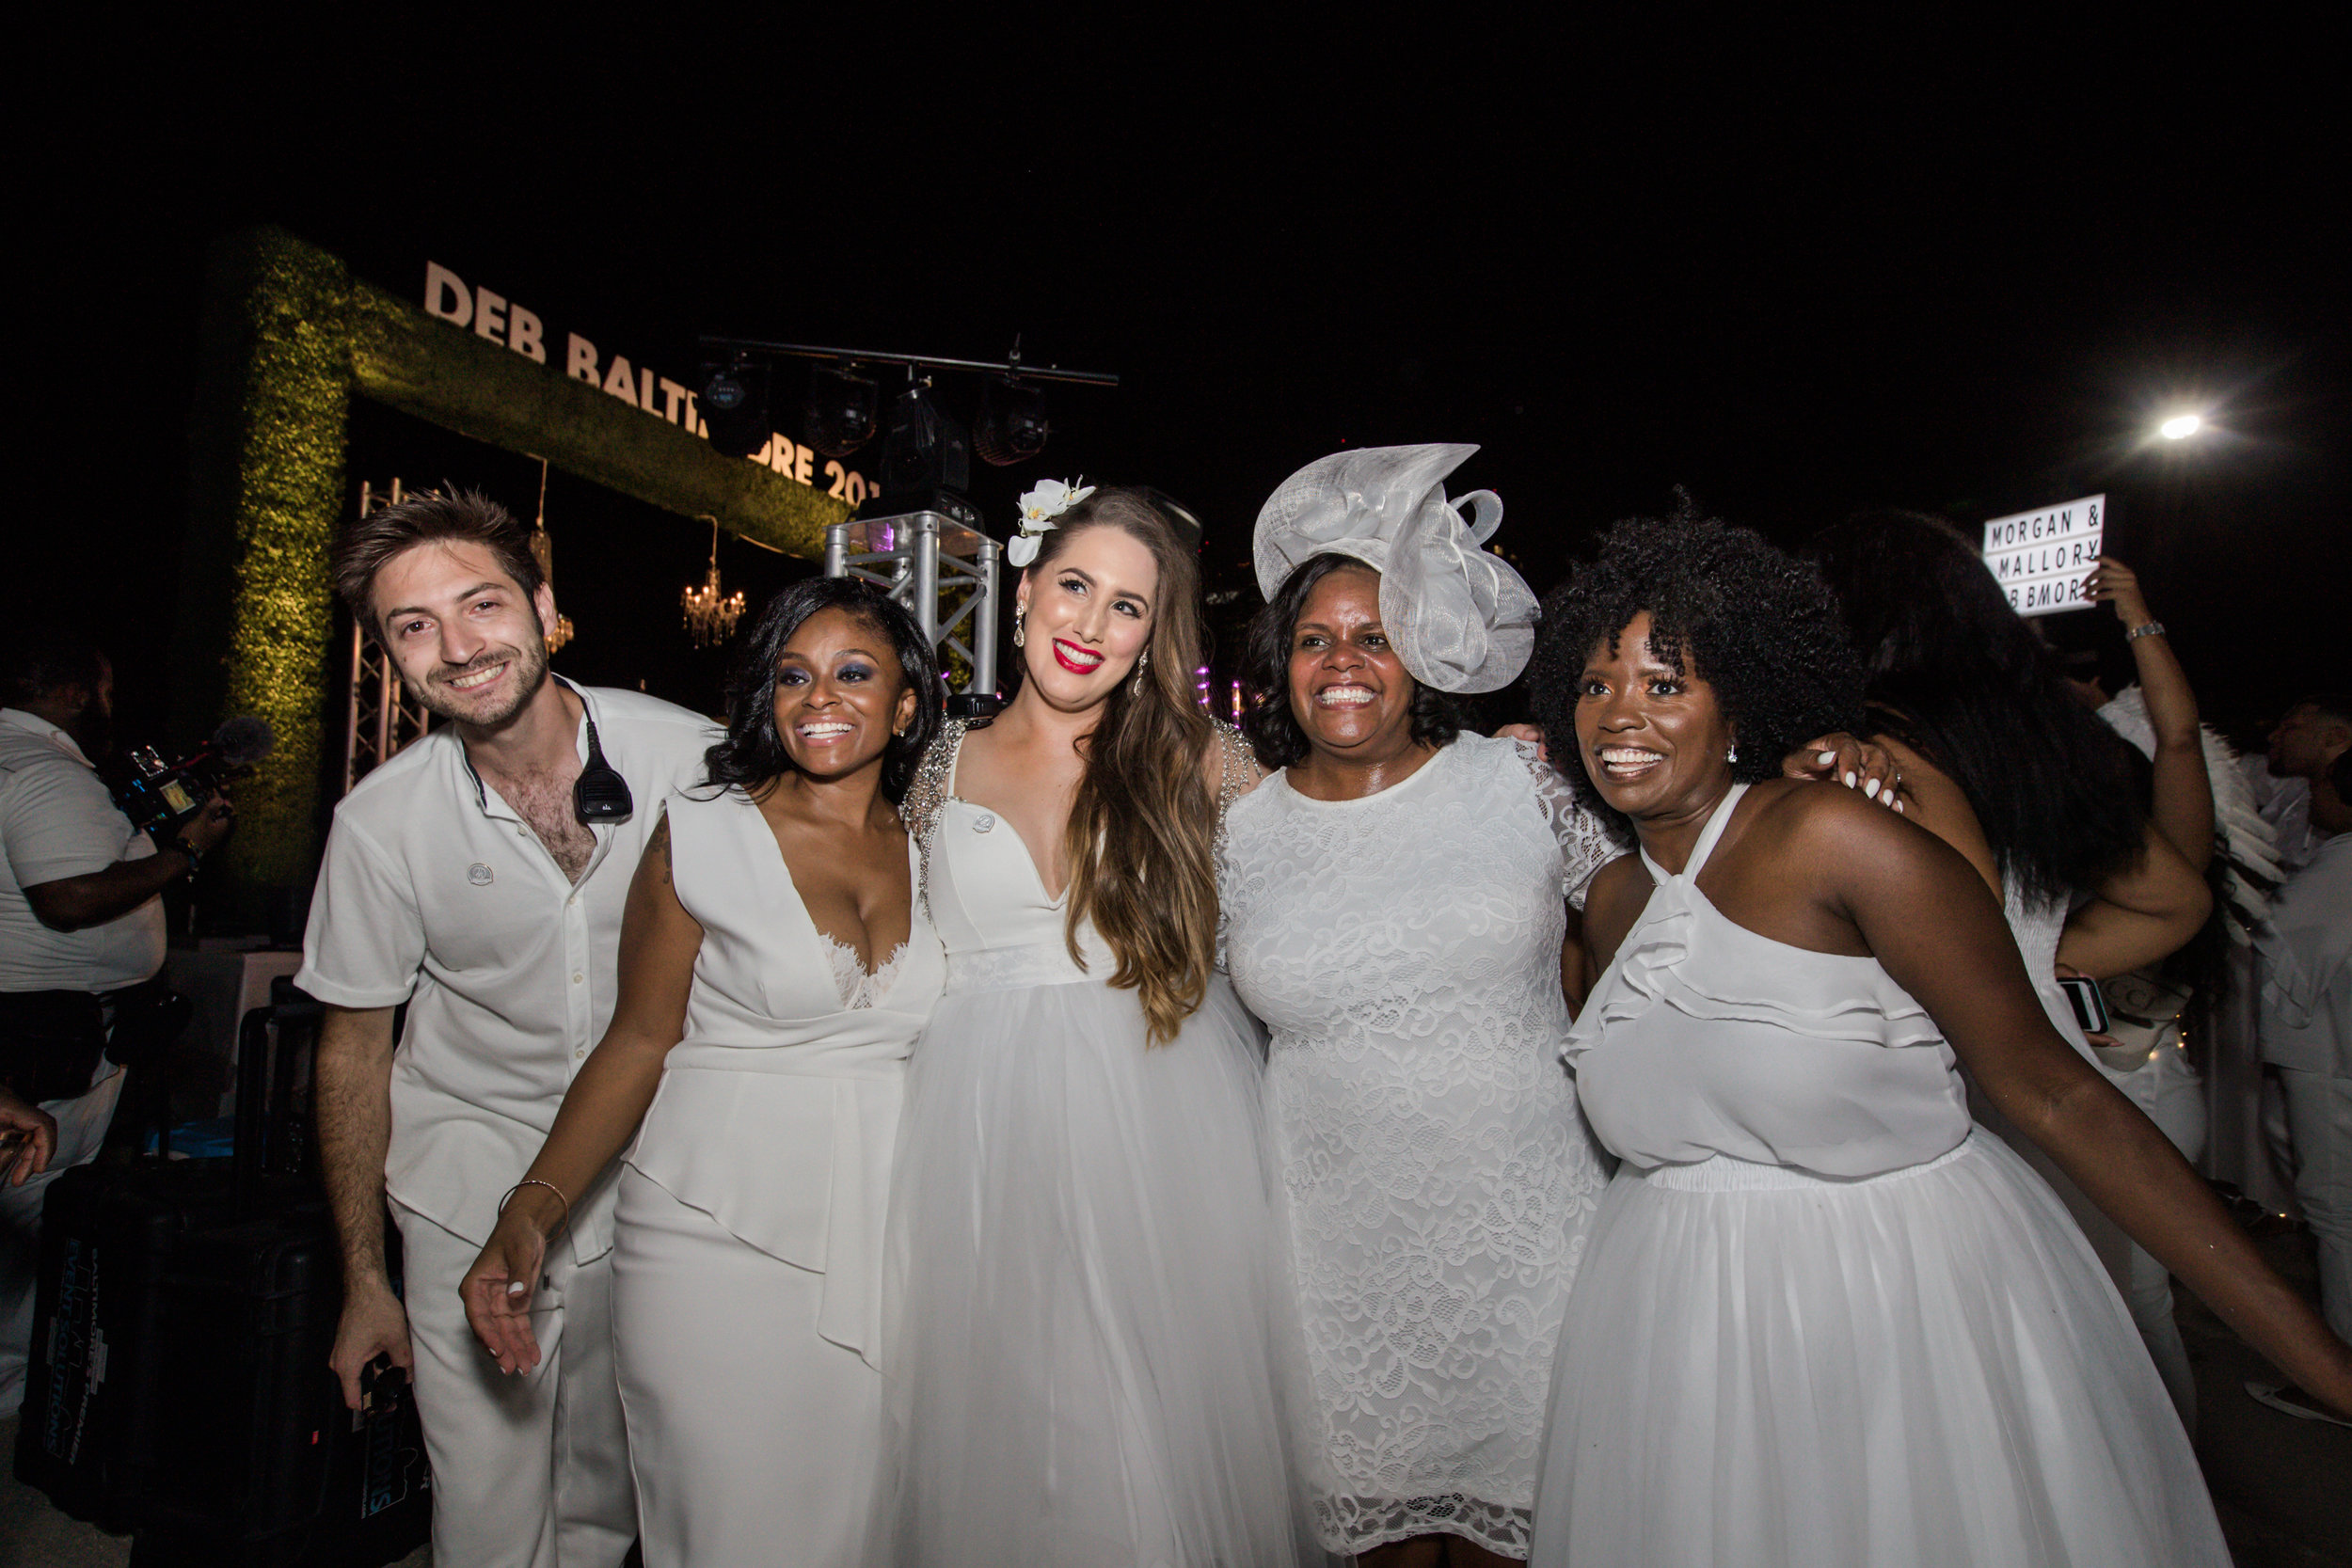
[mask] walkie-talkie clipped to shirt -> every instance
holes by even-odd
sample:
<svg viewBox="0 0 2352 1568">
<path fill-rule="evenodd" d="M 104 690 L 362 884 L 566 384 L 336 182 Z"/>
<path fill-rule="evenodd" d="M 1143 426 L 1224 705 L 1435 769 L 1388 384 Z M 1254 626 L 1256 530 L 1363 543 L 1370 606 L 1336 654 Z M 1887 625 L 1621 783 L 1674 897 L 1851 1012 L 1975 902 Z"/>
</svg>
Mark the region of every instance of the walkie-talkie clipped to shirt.
<svg viewBox="0 0 2352 1568">
<path fill-rule="evenodd" d="M 633 800 L 626 780 L 609 764 L 602 753 L 596 726 L 592 717 L 586 721 L 589 754 L 574 786 L 575 813 L 584 825 L 625 821 L 633 815 Z"/>
</svg>

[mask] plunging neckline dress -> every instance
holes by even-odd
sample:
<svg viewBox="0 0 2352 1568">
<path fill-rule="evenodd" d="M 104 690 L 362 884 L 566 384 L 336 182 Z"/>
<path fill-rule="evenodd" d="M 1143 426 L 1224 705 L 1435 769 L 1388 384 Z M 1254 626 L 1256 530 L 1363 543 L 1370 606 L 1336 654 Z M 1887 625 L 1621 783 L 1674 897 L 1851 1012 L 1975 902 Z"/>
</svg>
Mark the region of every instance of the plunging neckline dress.
<svg viewBox="0 0 2352 1568">
<path fill-rule="evenodd" d="M 1565 1053 L 1595 1132 L 1623 1162 L 1604 1199 L 1567 1313 L 1565 1339 L 1587 1353 L 1557 1361 L 1532 1563 L 1641 1563 L 1653 1568 L 1884 1568 L 1888 1565 L 2213 1565 L 2230 1562 L 2196 1460 L 2120 1298 L 2050 1189 L 1999 1140 L 1972 1128 L 1954 1055 L 1927 1012 L 1871 958 L 1805 951 L 1744 929 L 1715 908 L 1695 882 L 1745 786 L 1720 803 L 1678 877 L 1644 859 L 1657 888 L 1571 1030 Z"/>
<path fill-rule="evenodd" d="M 925 904 L 947 951 L 945 996 L 914 1051 L 893 1185 L 884 1357 L 891 1464 L 868 1562 L 1061 1568 L 1280 1568 L 1293 1560 L 1291 1514 L 1273 1369 L 1274 1254 L 1257 1109 L 1263 1037 L 1221 977 L 1173 1042 L 1150 1047 L 1136 993 L 1108 985 L 1117 962 L 1097 933 L 1082 926 L 1074 958 L 1066 936 L 1066 896 L 1050 896 L 1021 836 L 999 814 L 953 794 L 963 725 L 949 725 L 907 802 L 923 851 Z"/>
<path fill-rule="evenodd" d="M 684 1028 L 622 1170 L 614 1242 L 615 1351 L 648 1568 L 711 1568 L 771 1560 L 785 1540 L 795 1561 L 841 1568 L 859 1560 L 882 1452 L 882 1306 L 884 1215 L 907 1059 L 945 979 L 942 949 L 916 900 L 906 942 L 871 972 L 813 923 L 770 822 L 740 788 L 675 795 L 668 803 L 673 884 L 682 906 L 702 927 Z"/>
</svg>

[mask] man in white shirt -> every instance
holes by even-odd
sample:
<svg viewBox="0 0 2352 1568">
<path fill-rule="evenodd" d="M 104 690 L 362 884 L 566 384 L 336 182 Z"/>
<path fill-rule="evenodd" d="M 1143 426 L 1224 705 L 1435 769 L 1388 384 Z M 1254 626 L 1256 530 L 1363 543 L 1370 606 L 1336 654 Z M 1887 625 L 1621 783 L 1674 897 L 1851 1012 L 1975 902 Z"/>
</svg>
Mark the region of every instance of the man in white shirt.
<svg viewBox="0 0 2352 1568">
<path fill-rule="evenodd" d="M 2328 834 L 2311 819 L 2313 791 L 2340 755 L 2352 747 L 2352 694 L 2323 693 L 2301 700 L 2289 708 L 2268 735 L 2266 754 L 2258 768 L 2249 763 L 2248 776 L 2261 814 L 2277 831 L 2281 863 L 2291 872 L 2303 868 Z"/>
<path fill-rule="evenodd" d="M 565 1198 L 570 1234 L 554 1246 L 532 1307 L 545 1355 L 533 1372 L 505 1378 L 467 1329 L 457 1286 L 551 1125 L 565 1089 L 612 1018 L 625 894 L 667 794 L 698 782 L 715 730 L 699 716 L 634 692 L 577 688 L 548 673 L 544 634 L 555 606 L 519 524 L 483 497 L 419 497 L 352 524 L 334 547 L 338 588 L 425 707 L 448 721 L 366 777 L 338 807 L 311 911 L 298 985 L 327 1006 L 317 1070 L 323 1169 L 342 1243 L 347 1296 L 331 1364 L 357 1409 L 362 1368 L 380 1356 L 411 1370 L 434 1476 L 436 1560 L 476 1567 L 612 1568 L 636 1537 L 635 1511 L 610 1332 L 612 1175 Z M 403 1239 L 405 1291 L 394 1294 L 381 1236 L 387 1199 Z M 405 1027 L 395 1048 L 392 1009 L 405 1003 Z"/>
<path fill-rule="evenodd" d="M 2320 836 L 2308 864 L 2282 887 L 2270 905 L 2270 927 L 2257 942 L 2262 966 L 2261 1042 L 2264 1060 L 2277 1069 L 2285 1101 L 2294 1155 L 2296 1196 L 2318 1242 L 2322 1307 L 2328 1323 L 2341 1337 L 2352 1339 L 2352 751 L 2345 751 L 2312 790 L 2311 821 Z"/>
<path fill-rule="evenodd" d="M 111 714 L 112 671 L 102 653 L 69 628 L 20 627 L 5 657 L 5 707 L 0 707 L 0 1085 L 54 1119 L 55 1152 L 44 1174 L 0 1191 L 0 1415 L 21 1405 L 33 1314 L 40 1212 L 50 1180 L 98 1153 L 121 1088 L 121 1074 L 103 1056 L 117 997 L 156 974 L 166 955 L 163 889 L 192 871 L 229 831 L 230 809 L 216 799 L 162 851 L 119 811 L 91 764 Z"/>
</svg>

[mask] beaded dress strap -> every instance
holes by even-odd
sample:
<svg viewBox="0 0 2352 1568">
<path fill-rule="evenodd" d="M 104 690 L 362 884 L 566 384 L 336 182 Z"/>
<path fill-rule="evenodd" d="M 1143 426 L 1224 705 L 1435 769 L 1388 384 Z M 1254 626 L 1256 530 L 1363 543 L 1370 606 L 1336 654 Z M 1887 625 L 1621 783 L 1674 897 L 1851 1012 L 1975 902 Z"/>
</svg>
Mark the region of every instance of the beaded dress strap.
<svg viewBox="0 0 2352 1568">
<path fill-rule="evenodd" d="M 931 913 L 929 893 L 929 870 L 931 849 L 950 795 L 950 785 L 961 744 L 970 725 L 963 720 L 950 720 L 926 752 L 917 768 L 900 807 L 900 815 L 918 851 L 920 871 L 917 894 L 928 921 Z"/>
<path fill-rule="evenodd" d="M 1237 728 L 1224 721 L 1212 719 L 1221 748 L 1221 781 L 1216 804 L 1212 855 L 1221 861 L 1227 839 L 1227 822 L 1231 808 L 1243 793 L 1263 777 L 1247 739 Z"/>
</svg>

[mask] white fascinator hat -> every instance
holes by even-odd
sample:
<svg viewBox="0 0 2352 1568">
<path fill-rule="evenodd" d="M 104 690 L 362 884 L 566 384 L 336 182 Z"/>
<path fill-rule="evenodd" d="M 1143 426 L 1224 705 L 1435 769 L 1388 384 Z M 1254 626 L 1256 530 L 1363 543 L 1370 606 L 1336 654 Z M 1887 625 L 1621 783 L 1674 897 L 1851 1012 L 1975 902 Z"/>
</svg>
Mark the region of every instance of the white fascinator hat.
<svg viewBox="0 0 2352 1568">
<path fill-rule="evenodd" d="M 1346 451 L 1321 458 L 1290 476 L 1265 502 L 1256 521 L 1252 554 L 1260 590 L 1270 601 L 1295 568 L 1318 554 L 1340 554 L 1361 562 L 1381 573 L 1379 606 L 1383 626 L 1407 673 L 1421 683 L 1448 692 L 1473 693 L 1499 689 L 1518 675 L 1532 653 L 1539 601 L 1524 580 L 1500 557 L 1481 547 L 1497 531 L 1504 509 L 1494 492 L 1480 489 L 1449 502 L 1441 482 L 1479 449 L 1470 444 L 1431 444 Z"/>
</svg>

